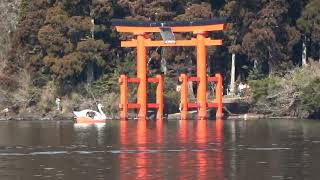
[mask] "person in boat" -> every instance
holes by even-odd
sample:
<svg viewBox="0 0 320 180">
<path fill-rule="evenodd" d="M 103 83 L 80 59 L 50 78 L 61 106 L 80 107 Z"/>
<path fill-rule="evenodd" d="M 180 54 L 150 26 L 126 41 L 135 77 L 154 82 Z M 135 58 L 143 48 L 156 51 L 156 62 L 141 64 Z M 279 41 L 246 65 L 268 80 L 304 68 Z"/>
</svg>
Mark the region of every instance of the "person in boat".
<svg viewBox="0 0 320 180">
<path fill-rule="evenodd" d="M 97 121 L 106 120 L 106 116 L 102 110 L 103 107 L 102 104 L 99 104 L 97 105 L 98 111 L 90 110 L 92 109 L 87 109 L 80 111 L 73 111 L 73 112 L 75 119 L 80 118 L 85 118 L 90 119 L 94 121 Z"/>
</svg>

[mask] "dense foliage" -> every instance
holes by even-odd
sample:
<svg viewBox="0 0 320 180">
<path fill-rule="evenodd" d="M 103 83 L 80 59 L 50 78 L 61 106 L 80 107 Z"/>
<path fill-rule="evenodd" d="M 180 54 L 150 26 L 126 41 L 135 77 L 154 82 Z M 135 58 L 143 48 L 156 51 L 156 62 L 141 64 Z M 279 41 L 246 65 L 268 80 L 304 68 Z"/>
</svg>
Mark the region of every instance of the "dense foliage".
<svg viewBox="0 0 320 180">
<path fill-rule="evenodd" d="M 117 103 L 117 79 L 120 73 L 125 72 L 134 75 L 135 52 L 131 49 L 120 49 L 119 44 L 119 39 L 125 39 L 129 36 L 120 36 L 110 25 L 110 19 L 115 18 L 164 21 L 173 20 L 182 20 L 205 19 L 225 16 L 229 17 L 228 29 L 224 33 L 209 34 L 209 36 L 222 38 L 226 41 L 222 47 L 208 47 L 208 56 L 211 73 L 222 72 L 225 86 L 229 84 L 231 52 L 237 55 L 237 76 L 239 80 L 245 80 L 250 71 L 260 75 L 259 82 L 253 82 L 255 100 L 268 96 L 268 86 L 275 80 L 270 77 L 261 80 L 265 75 L 272 74 L 276 76 L 282 76 L 297 66 L 301 64 L 302 42 L 307 44 L 307 54 L 310 59 L 318 60 L 320 56 L 320 2 L 316 0 L 219 0 L 212 1 L 206 0 L 103 0 L 22 0 L 19 7 L 18 24 L 16 31 L 11 34 L 11 40 L 5 49 L 12 48 L 1 53 L 2 64 L 0 78 L 1 93 L 11 91 L 4 101 L 3 105 L 16 107 L 17 111 L 29 110 L 33 108 L 44 107 L 46 113 L 54 109 L 52 101 L 57 97 L 63 97 L 66 112 L 85 104 L 98 97 L 100 101 L 108 101 L 109 109 L 116 111 Z M 156 60 L 166 59 L 168 71 L 167 78 L 168 84 L 174 86 L 177 81 L 177 75 L 195 64 L 195 55 L 194 48 L 184 47 L 177 48 L 149 48 L 148 56 Z M 311 80 L 314 85 L 306 85 L 303 90 L 307 94 L 319 92 L 318 80 Z M 317 103 L 303 103 L 307 109 L 316 109 Z M 190 38 L 192 34 L 180 34 L 177 38 Z M 174 92 L 168 92 L 167 97 L 176 96 Z M 300 102 L 307 101 L 304 95 Z M 166 87 L 171 91 L 174 87 Z"/>
<path fill-rule="evenodd" d="M 255 78 L 257 77 L 255 73 L 250 74 L 249 83 L 251 87 L 254 110 L 264 114 L 270 114 L 276 116 L 295 116 L 303 118 L 312 117 L 320 117 L 320 95 L 319 91 L 320 73 L 320 64 L 316 62 L 310 62 L 310 65 L 302 68 L 296 68 L 287 73 L 285 76 L 273 75 L 267 77 L 261 78 Z"/>
</svg>

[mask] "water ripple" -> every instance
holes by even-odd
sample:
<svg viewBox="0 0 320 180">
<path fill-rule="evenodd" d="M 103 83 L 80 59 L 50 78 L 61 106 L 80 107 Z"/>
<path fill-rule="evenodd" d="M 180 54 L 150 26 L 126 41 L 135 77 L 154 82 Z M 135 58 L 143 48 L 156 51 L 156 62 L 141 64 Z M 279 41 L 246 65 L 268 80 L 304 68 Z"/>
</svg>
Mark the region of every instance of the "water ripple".
<svg viewBox="0 0 320 180">
<path fill-rule="evenodd" d="M 249 150 L 256 150 L 265 151 L 280 150 L 289 150 L 292 148 L 246 148 Z"/>
<path fill-rule="evenodd" d="M 200 152 L 213 151 L 217 151 L 217 149 L 213 149 L 211 148 L 209 149 L 175 149 L 159 150 L 155 149 L 135 150 L 99 150 L 101 151 L 94 150 L 96 151 L 90 150 L 85 150 L 65 151 L 55 151 L 57 150 L 51 151 L 42 151 L 26 152 L 22 153 L 16 152 L 0 152 L 0 156 L 23 156 L 48 155 L 53 155 L 72 154 L 79 154 L 84 155 L 88 154 L 107 153 L 115 154 L 126 153 L 132 154 L 141 153 L 161 153 L 180 152 L 188 152 L 186 151 L 193 152 Z M 262 148 L 249 148 L 247 149 L 254 150 L 271 150 L 280 149 L 278 148 L 268 148 L 270 149 Z M 287 149 L 285 148 L 279 148 L 282 149 Z"/>
</svg>

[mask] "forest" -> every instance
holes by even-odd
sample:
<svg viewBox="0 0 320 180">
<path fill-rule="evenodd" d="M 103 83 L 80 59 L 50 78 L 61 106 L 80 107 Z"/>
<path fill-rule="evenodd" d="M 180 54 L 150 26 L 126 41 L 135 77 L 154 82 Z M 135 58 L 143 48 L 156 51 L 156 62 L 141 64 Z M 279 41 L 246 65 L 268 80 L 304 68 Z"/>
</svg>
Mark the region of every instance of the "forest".
<svg viewBox="0 0 320 180">
<path fill-rule="evenodd" d="M 0 56 L 0 108 L 10 107 L 12 114 L 38 114 L 42 116 L 52 116 L 56 114 L 55 98 L 60 98 L 62 103 L 62 114 L 69 114 L 74 109 L 79 109 L 93 106 L 98 101 L 102 103 L 106 112 L 111 116 L 116 116 L 118 112 L 118 98 L 119 94 L 118 79 L 120 74 L 125 72 L 131 76 L 135 76 L 135 53 L 134 49 L 120 47 L 120 41 L 129 37 L 118 34 L 111 25 L 110 20 L 114 18 L 123 19 L 155 21 L 196 20 L 228 17 L 227 28 L 224 32 L 208 34 L 208 36 L 221 38 L 225 43 L 221 46 L 208 48 L 207 52 L 208 66 L 210 73 L 221 72 L 224 78 L 224 90 L 228 89 L 230 82 L 231 59 L 235 57 L 236 67 L 236 82 L 248 82 L 250 86 L 250 112 L 266 114 L 273 116 L 292 116 L 304 118 L 320 118 L 320 0 L 19 0 L 13 1 L 5 0 L 0 2 L 1 17 L 0 38 L 1 45 Z M 177 84 L 179 74 L 184 71 L 191 71 L 195 64 L 195 49 L 188 47 L 177 48 L 148 48 L 148 58 L 157 61 L 165 60 L 167 72 L 165 78 L 165 105 L 168 113 L 178 112 L 179 93 L 173 90 Z M 178 36 L 186 39 L 191 38 L 192 34 L 185 33 Z M 150 102 L 154 97 L 150 95 Z"/>
</svg>

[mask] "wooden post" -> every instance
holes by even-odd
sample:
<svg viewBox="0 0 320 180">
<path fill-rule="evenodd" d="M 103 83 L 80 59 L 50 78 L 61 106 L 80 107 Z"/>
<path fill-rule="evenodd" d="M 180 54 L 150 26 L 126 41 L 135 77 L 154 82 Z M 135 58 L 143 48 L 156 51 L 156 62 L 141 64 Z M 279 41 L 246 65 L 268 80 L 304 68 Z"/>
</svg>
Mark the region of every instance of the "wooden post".
<svg viewBox="0 0 320 180">
<path fill-rule="evenodd" d="M 126 120 L 128 117 L 128 79 L 126 75 L 121 75 L 119 79 L 120 89 L 120 102 L 119 106 L 120 112 L 120 116 L 121 120 Z"/>
<path fill-rule="evenodd" d="M 138 117 L 140 119 L 145 119 L 147 115 L 147 79 L 146 75 L 147 71 L 146 52 L 146 48 L 144 44 L 145 39 L 144 34 L 138 34 L 137 37 L 137 78 L 141 79 L 140 80 L 140 82 L 138 86 L 137 97 L 137 104 L 141 105 L 140 106 Z"/>
<path fill-rule="evenodd" d="M 305 39 L 307 38 L 304 38 L 302 45 L 302 66 L 307 66 L 307 48 Z"/>
<path fill-rule="evenodd" d="M 196 45 L 197 53 L 197 76 L 199 79 L 197 93 L 197 99 L 199 107 L 198 115 L 198 119 L 206 119 L 206 114 L 207 104 L 206 99 L 207 81 L 206 62 L 206 54 L 205 37 L 204 33 L 198 33 L 197 36 L 197 47 Z"/>
<path fill-rule="evenodd" d="M 158 75 L 155 77 L 159 80 L 158 81 L 156 92 L 156 102 L 158 105 L 157 114 L 157 118 L 155 119 L 159 120 L 162 120 L 163 118 L 164 103 L 163 100 L 163 77 L 162 75 Z"/>
<path fill-rule="evenodd" d="M 232 58 L 231 73 L 230 88 L 230 93 L 233 97 L 235 94 L 235 66 L 236 54 L 234 53 L 232 53 Z"/>
<path fill-rule="evenodd" d="M 222 92 L 223 94 L 222 89 L 222 78 L 221 74 L 218 73 L 214 76 L 217 78 L 216 93 L 216 98 L 217 108 L 216 115 L 216 119 L 221 119 L 222 117 Z"/>
<path fill-rule="evenodd" d="M 188 78 L 186 74 L 181 74 L 179 80 L 181 83 L 181 91 L 180 89 L 181 97 L 180 107 L 181 109 L 181 120 L 185 120 L 187 119 L 188 107 Z"/>
</svg>

